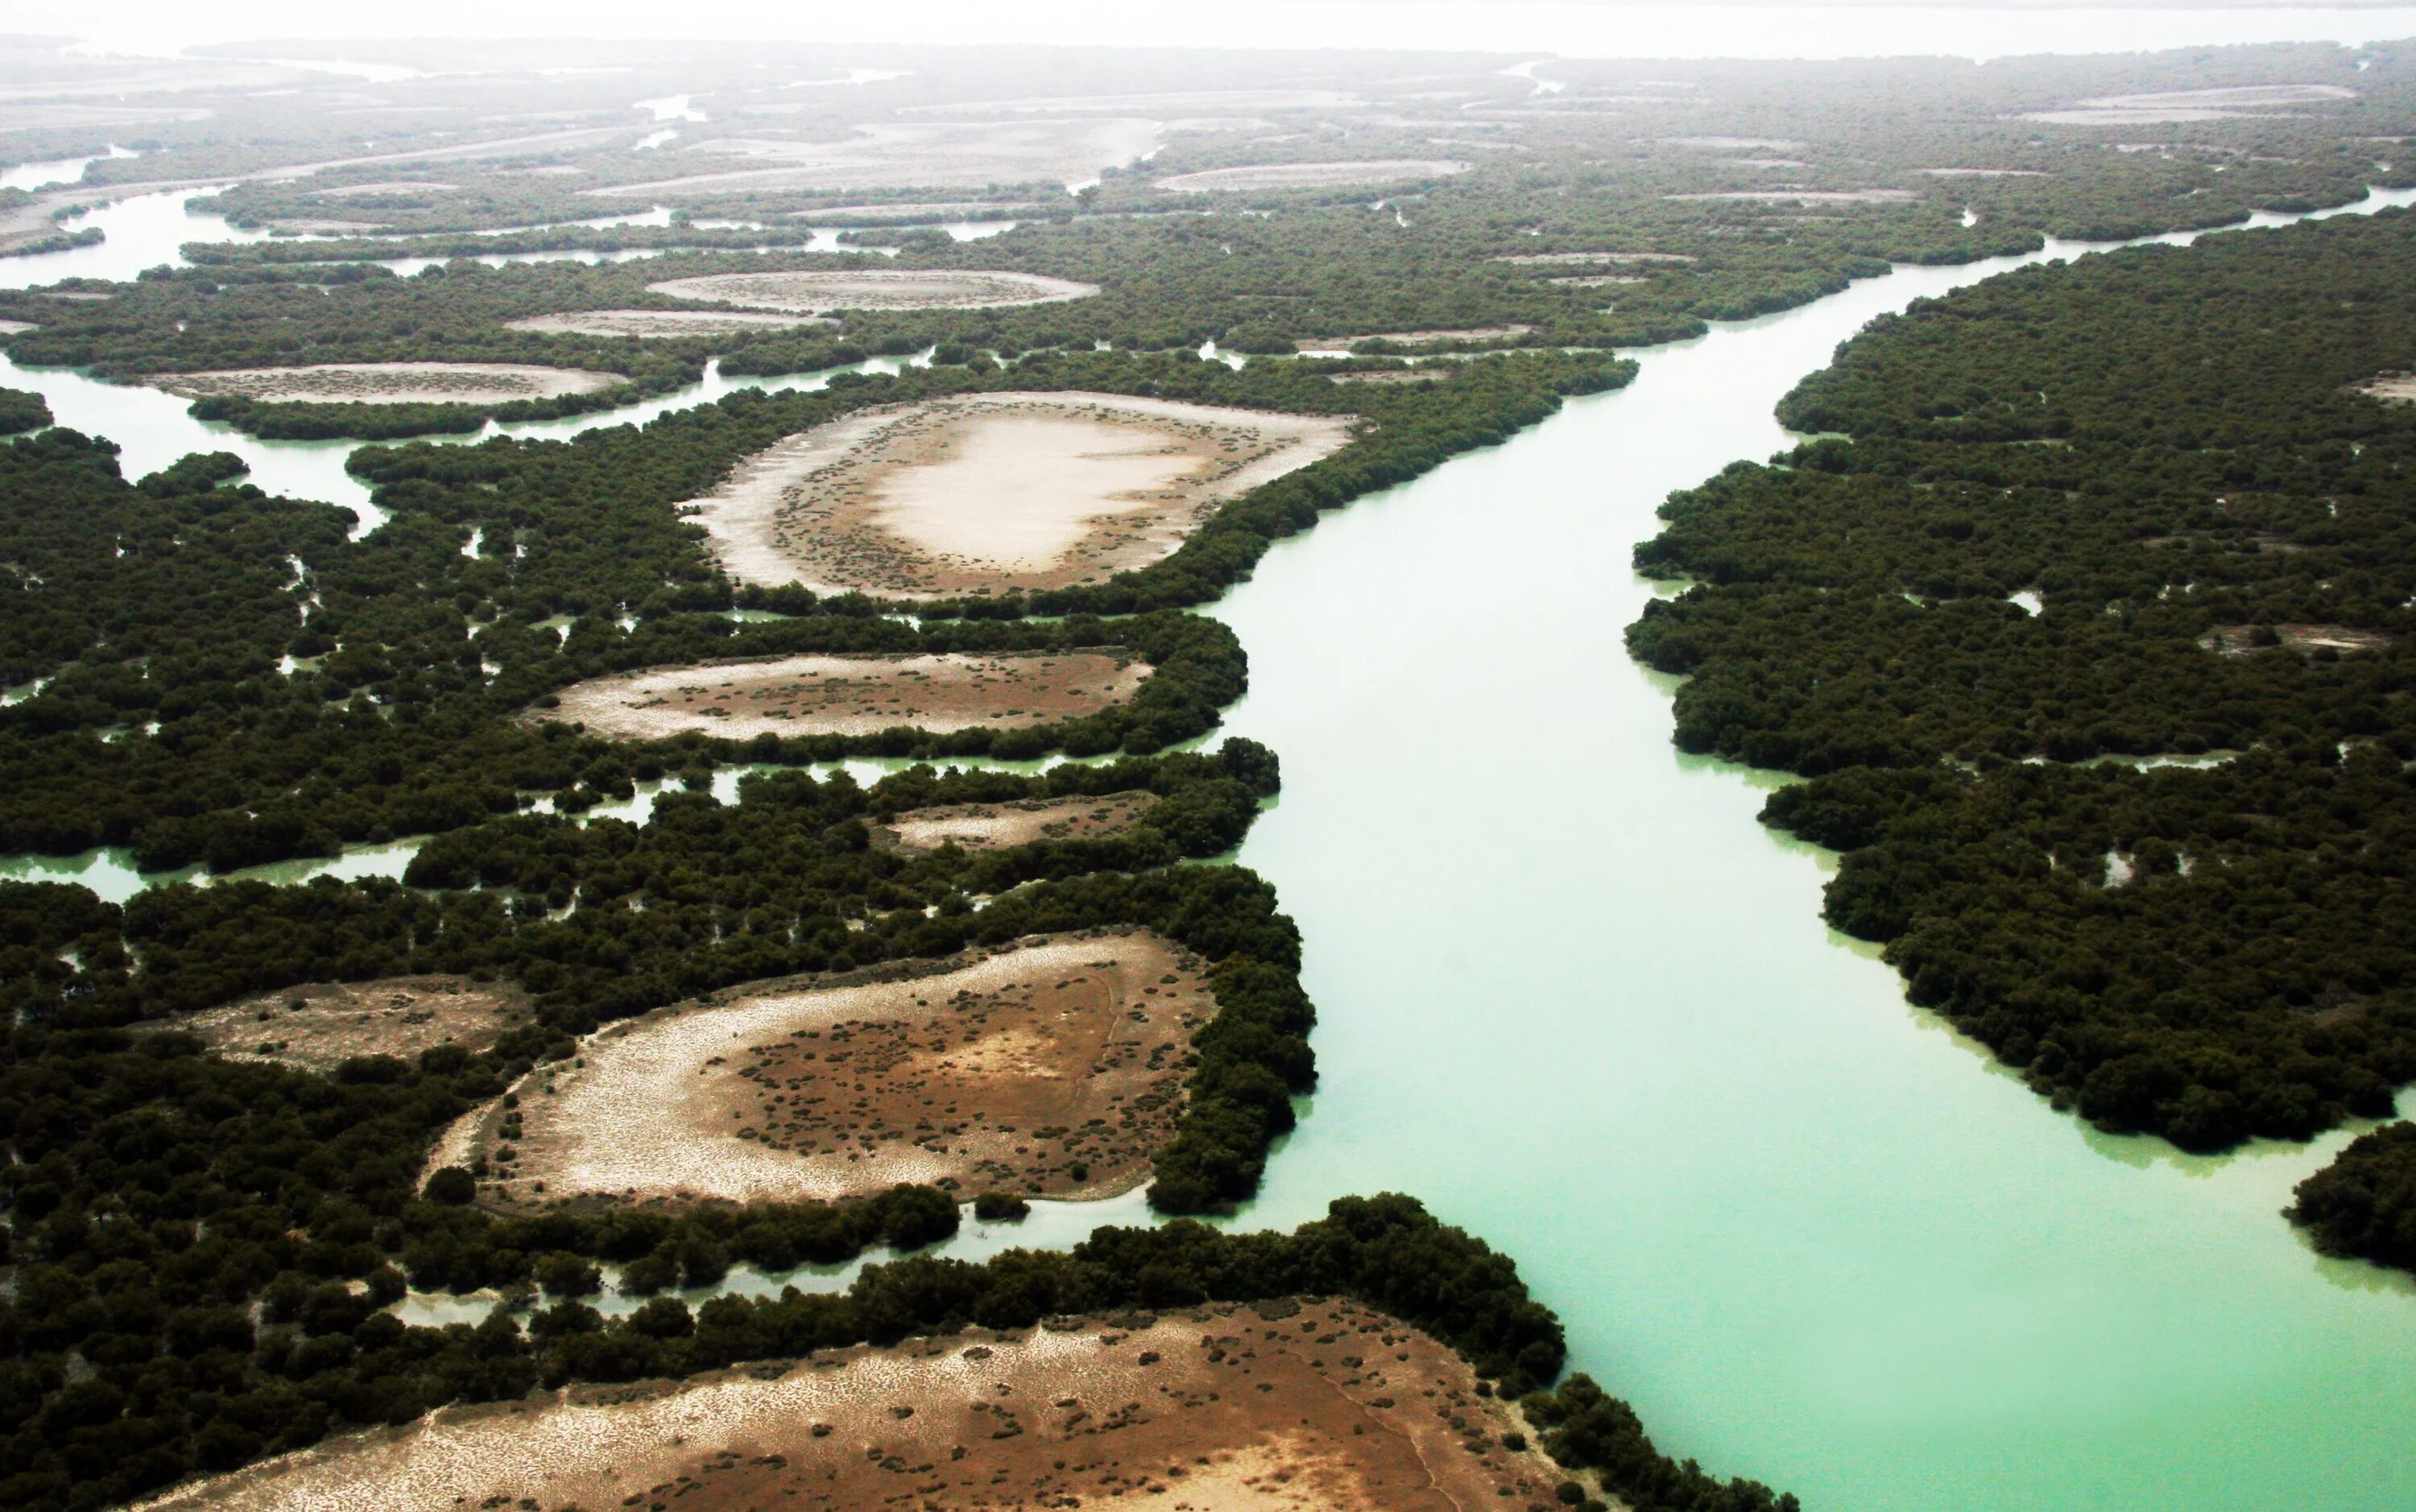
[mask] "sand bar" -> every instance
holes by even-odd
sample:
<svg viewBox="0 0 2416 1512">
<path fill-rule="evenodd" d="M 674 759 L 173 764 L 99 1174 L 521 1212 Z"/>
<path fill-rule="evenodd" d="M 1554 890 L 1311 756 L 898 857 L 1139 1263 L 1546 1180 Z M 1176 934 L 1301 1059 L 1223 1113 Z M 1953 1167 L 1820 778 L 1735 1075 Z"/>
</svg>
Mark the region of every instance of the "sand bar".
<svg viewBox="0 0 2416 1512">
<path fill-rule="evenodd" d="M 1021 727 L 1091 714 L 1130 699 L 1151 670 L 1130 651 L 1105 648 L 1080 651 L 903 654 L 814 654 L 657 669 L 596 678 L 561 690 L 558 708 L 535 712 L 534 718 L 583 722 L 591 733 L 609 738 L 650 741 L 694 729 L 734 741 L 766 733 L 784 735 L 868 735 L 901 726 L 942 732 L 976 727 Z"/>
<path fill-rule="evenodd" d="M 1257 165 L 1211 170 L 1158 179 L 1157 188 L 1177 193 L 1191 193 L 1331 187 L 1455 175 L 1470 170 L 1471 163 L 1453 159 L 1378 159 Z"/>
<path fill-rule="evenodd" d="M 649 292 L 677 298 L 738 305 L 754 308 L 806 313 L 842 309 L 970 308 L 1014 307 L 1079 299 L 1099 292 L 1095 285 L 1030 274 L 987 270 L 868 270 L 841 272 L 792 272 L 706 276 L 649 284 Z"/>
<path fill-rule="evenodd" d="M 1170 555 L 1227 500 L 1328 456 L 1349 442 L 1351 417 L 1282 414 L 1113 395 L 1068 392 L 986 394 L 862 412 L 789 438 L 741 464 L 715 492 L 681 506 L 705 528 L 721 565 L 736 580 L 906 598 L 1068 586 L 1099 580 Z"/>
<path fill-rule="evenodd" d="M 1060 1197 L 1109 1197 L 1147 1180 L 1150 1156 L 1170 1138 L 1182 1106 L 1183 1066 L 1192 1035 L 1216 1014 L 1196 957 L 1155 934 L 1140 931 L 1043 937 L 992 953 L 836 986 L 806 979 L 734 990 L 611 1026 L 582 1042 L 578 1064 L 540 1066 L 520 1085 L 517 1137 L 500 1104 L 469 1116 L 475 1131 L 445 1145 L 502 1175 L 484 1194 L 508 1206 L 582 1198 L 659 1202 L 824 1200 L 881 1190 L 902 1181 Z"/>
<path fill-rule="evenodd" d="M 602 309 L 530 317 L 508 322 L 507 328 L 554 334 L 567 334 L 665 339 L 765 330 L 787 329 L 833 323 L 818 317 L 738 311 L 706 310 Z"/>
<path fill-rule="evenodd" d="M 512 1402 L 444 1410 L 407 1427 L 348 1436 L 144 1503 L 146 1512 L 426 1512 L 430 1508 L 675 1506 L 686 1512 L 791 1507 L 802 1512 L 1145 1505 L 1174 1512 L 1451 1512 L 1551 1505 L 1561 1474 L 1536 1448 L 1507 1449 L 1502 1436 L 1527 1429 L 1500 1397 L 1480 1395 L 1470 1367 L 1432 1338 L 1353 1301 L 1289 1298 L 1163 1313 L 1055 1320 L 1043 1328 L 826 1351 L 800 1361 L 668 1383 L 578 1387 Z"/>
<path fill-rule="evenodd" d="M 1573 265 L 1657 262 L 1684 263 L 1695 262 L 1696 258 L 1684 254 L 1643 252 L 1575 251 L 1539 254 L 1499 255 L 1488 261 L 1516 265 Z"/>
<path fill-rule="evenodd" d="M 627 378 L 614 373 L 535 366 L 421 362 L 415 363 L 341 364 L 163 374 L 149 380 L 153 385 L 184 397 L 237 396 L 264 401 L 403 403 L 408 402 L 489 402 L 594 393 L 628 382 Z"/>
<path fill-rule="evenodd" d="M 931 852 L 951 845 L 969 851 L 995 850 L 1035 842 L 1095 839 L 1122 833 L 1157 802 L 1156 795 L 1144 789 L 1101 795 L 939 806 L 907 811 L 871 828 L 876 847 L 912 852 Z"/>
<path fill-rule="evenodd" d="M 230 1059 L 279 1062 L 326 1073 L 354 1056 L 383 1055 L 413 1059 L 427 1050 L 450 1043 L 476 1053 L 490 1047 L 505 1028 L 528 1018 L 527 997 L 517 987 L 452 976 L 426 976 L 342 983 L 309 983 L 263 994 L 179 1019 L 174 1027 L 200 1036 L 215 1052 Z"/>
</svg>

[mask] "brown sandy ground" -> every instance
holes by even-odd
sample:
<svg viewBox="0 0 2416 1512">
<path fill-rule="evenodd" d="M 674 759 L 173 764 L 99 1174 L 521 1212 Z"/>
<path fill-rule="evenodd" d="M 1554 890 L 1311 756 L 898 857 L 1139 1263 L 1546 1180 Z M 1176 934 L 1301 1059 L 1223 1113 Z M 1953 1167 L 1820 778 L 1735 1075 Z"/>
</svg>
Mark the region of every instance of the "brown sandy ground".
<svg viewBox="0 0 2416 1512">
<path fill-rule="evenodd" d="M 1381 159 L 1244 166 L 1177 175 L 1156 180 L 1156 188 L 1178 193 L 1331 187 L 1452 175 L 1465 172 L 1472 165 L 1456 159 Z"/>
<path fill-rule="evenodd" d="M 207 1010 L 179 1021 L 175 1027 L 198 1036 L 229 1059 L 275 1061 L 325 1073 L 353 1056 L 383 1055 L 410 1059 L 438 1045 L 454 1044 L 476 1054 L 491 1045 L 504 1029 L 527 1018 L 527 997 L 517 987 L 451 976 L 426 976 L 294 986 Z"/>
<path fill-rule="evenodd" d="M 1789 190 L 1784 189 L 1669 194 L 1662 197 L 1670 201 L 1698 201 L 1778 202 L 1804 204 L 1897 203 L 1916 201 L 1922 198 L 1918 191 L 1888 188 L 1871 188 L 1855 190 Z"/>
<path fill-rule="evenodd" d="M 0 320 L 0 336 L 22 334 L 38 329 L 38 325 L 33 322 L 12 320 Z"/>
<path fill-rule="evenodd" d="M 296 217 L 275 220 L 269 224 L 273 232 L 291 234 L 325 234 L 334 235 L 372 234 L 388 232 L 393 228 L 385 223 L 318 217 Z"/>
<path fill-rule="evenodd" d="M 2388 634 L 2334 624 L 2278 624 L 2270 627 L 2278 637 L 2278 644 L 2260 647 L 2257 636 L 2266 626 L 2249 625 L 2219 626 L 2199 638 L 2199 646 L 2227 654 L 2246 654 L 2261 649 L 2286 649 L 2303 652 L 2322 650 L 2349 651 L 2375 651 L 2388 648 L 2397 637 Z"/>
<path fill-rule="evenodd" d="M 901 812 L 884 824 L 872 824 L 872 844 L 879 848 L 914 852 L 937 850 L 951 844 L 970 851 L 996 850 L 1044 840 L 1058 841 L 1102 838 L 1125 831 L 1157 801 L 1156 795 L 1143 789 L 1105 795 L 930 807 Z"/>
<path fill-rule="evenodd" d="M 1499 340 L 1531 334 L 1534 328 L 1525 324 L 1508 324 L 1491 327 L 1455 329 L 1440 329 L 1368 334 L 1341 338 L 1352 342 L 1382 340 L 1402 345 L 1419 345 L 1449 342 Z"/>
<path fill-rule="evenodd" d="M 1131 163 L 1159 145 L 1159 127 L 1151 120 L 1119 117 L 971 122 L 896 122 L 858 124 L 843 140 L 809 140 L 779 134 L 779 127 L 766 125 L 754 134 L 701 141 L 679 152 L 683 163 L 749 161 L 756 167 L 708 169 L 662 179 L 588 189 L 587 195 L 675 200 L 740 190 L 816 189 L 848 192 L 896 187 L 981 192 L 1001 185 L 1065 183 L 1095 177 L 1105 168 Z"/>
<path fill-rule="evenodd" d="M 1190 1036 L 1216 1013 L 1196 956 L 1149 931 L 1096 931 L 1034 938 L 985 954 L 955 957 L 914 974 L 890 967 L 858 977 L 753 984 L 612 1025 L 585 1040 L 573 1063 L 538 1067 L 516 1087 L 517 1110 L 499 1103 L 471 1115 L 443 1142 L 449 1164 L 484 1160 L 500 1177 L 486 1193 L 507 1207 L 587 1198 L 681 1202 L 828 1200 L 921 1181 L 972 1193 L 993 1190 L 1063 1198 L 1113 1196 L 1148 1179 L 1150 1155 L 1172 1135 Z"/>
<path fill-rule="evenodd" d="M 1528 1512 L 1550 1506 L 1561 1474 L 1525 1441 L 1523 1423 L 1450 1350 L 1420 1332 L 1351 1300 L 1286 1299 L 1166 1312 L 1058 1320 L 1024 1334 L 981 1331 L 879 1348 L 862 1346 L 673 1383 L 570 1389 L 507 1404 L 445 1410 L 409 1427 L 355 1435 L 145 1503 L 144 1512 L 423 1512 L 459 1507 L 717 1512 L 788 1506 L 802 1512 L 961 1512 L 1136 1505 L 1177 1512 Z"/>
<path fill-rule="evenodd" d="M 1427 367 L 1329 375 L 1329 382 L 1338 384 L 1371 383 L 1383 384 L 1419 383 L 1447 381 L 1453 374 L 1453 369 L 1446 367 Z"/>
<path fill-rule="evenodd" d="M 672 338 L 768 329 L 786 329 L 831 323 L 814 316 L 714 310 L 678 311 L 642 309 L 601 309 L 531 317 L 506 322 L 508 328 L 547 333 L 652 338 Z"/>
<path fill-rule="evenodd" d="M 314 191 L 317 198 L 343 198 L 398 193 L 433 193 L 453 191 L 459 187 L 447 182 L 426 180 L 401 180 L 333 187 Z"/>
<path fill-rule="evenodd" d="M 2066 125 L 2134 125 L 2203 122 L 2242 116 L 2290 118 L 2281 107 L 2314 107 L 2356 98 L 2357 90 L 2328 84 L 2273 84 L 2237 86 L 2098 97 L 2080 101 L 2075 108 L 2024 113 L 2019 119 Z"/>
<path fill-rule="evenodd" d="M 591 733 L 609 738 L 652 740 L 696 728 L 732 740 L 763 733 L 866 735 L 903 726 L 943 732 L 974 727 L 1020 727 L 1094 713 L 1128 700 L 1151 673 L 1148 666 L 1127 650 L 1103 648 L 1059 652 L 807 654 L 764 661 L 712 663 L 606 676 L 561 689 L 558 708 L 531 711 L 536 719 L 584 722 Z"/>
<path fill-rule="evenodd" d="M 2371 397 L 2389 401 L 2416 401 L 2416 374 L 2391 374 L 2380 376 L 2362 386 L 2359 391 Z"/>
<path fill-rule="evenodd" d="M 970 396 L 859 412 L 789 438 L 741 464 L 715 492 L 681 506 L 705 528 L 723 569 L 742 583 L 803 584 L 820 592 L 911 598 L 1057 588 L 1098 581 L 1170 555 L 1229 499 L 1313 462 L 1348 444 L 1351 417 L 1291 415 L 1103 394 L 1038 393 Z"/>
<path fill-rule="evenodd" d="M 576 369 L 518 365 L 414 363 L 344 364 L 166 374 L 151 379 L 154 385 L 187 397 L 233 395 L 266 401 L 371 402 L 474 402 L 555 397 L 601 391 L 628 382 L 619 374 Z"/>
<path fill-rule="evenodd" d="M 1031 274 L 983 270 L 863 270 L 843 272 L 791 272 L 710 276 L 675 279 L 648 285 L 649 292 L 675 297 L 794 313 L 811 313 L 840 309 L 972 308 L 1013 307 L 1078 299 L 1097 293 L 1097 286 Z"/>
<path fill-rule="evenodd" d="M 1557 286 L 1586 288 L 1639 284 L 1649 281 L 1641 277 L 1627 275 L 1591 275 L 1556 277 L 1546 279 L 1548 283 Z"/>
<path fill-rule="evenodd" d="M 784 213 L 786 218 L 805 220 L 894 222 L 941 221 L 956 220 L 981 214 L 999 215 L 1037 212 L 1048 207 L 1034 201 L 957 201 L 953 202 L 895 202 L 829 205 Z"/>
</svg>

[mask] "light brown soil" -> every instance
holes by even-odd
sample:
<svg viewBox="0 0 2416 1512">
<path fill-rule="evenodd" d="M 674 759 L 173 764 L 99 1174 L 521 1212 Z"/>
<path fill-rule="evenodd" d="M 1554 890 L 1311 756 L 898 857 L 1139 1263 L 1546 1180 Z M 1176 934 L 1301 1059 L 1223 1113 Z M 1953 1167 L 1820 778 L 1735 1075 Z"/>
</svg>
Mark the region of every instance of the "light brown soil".
<svg viewBox="0 0 2416 1512">
<path fill-rule="evenodd" d="M 978 395 L 861 412 L 790 438 L 742 463 L 715 492 L 680 507 L 704 527 L 723 569 L 742 583 L 803 584 L 822 592 L 914 598 L 1055 588 L 1094 582 L 1170 556 L 1229 499 L 1325 457 L 1349 442 L 1351 417 L 1288 415 L 1097 393 Z"/>
<path fill-rule="evenodd" d="M 2360 392 L 2378 398 L 2392 401 L 2416 401 L 2416 374 L 2392 374 L 2378 377 L 2361 386 Z"/>
<path fill-rule="evenodd" d="M 641 309 L 603 309 L 530 317 L 506 322 L 509 328 L 548 333 L 653 338 L 673 338 L 757 330 L 793 328 L 832 323 L 814 316 L 714 310 L 681 311 Z"/>
<path fill-rule="evenodd" d="M 1640 284 L 1649 281 L 1641 277 L 1623 275 L 1593 275 L 1585 276 L 1555 277 L 1544 281 L 1556 286 L 1586 288 Z"/>
<path fill-rule="evenodd" d="M 2049 175 L 2043 171 L 1979 168 L 1931 168 L 1918 171 L 1923 174 L 1935 177 L 2044 177 Z"/>
<path fill-rule="evenodd" d="M 0 320 L 0 336 L 22 334 L 38 329 L 38 325 L 34 322 L 13 320 Z"/>
<path fill-rule="evenodd" d="M 1060 1197 L 1105 1197 L 1147 1180 L 1150 1155 L 1169 1139 L 1182 1106 L 1183 1062 L 1192 1035 L 1216 1013 L 1195 956 L 1154 934 L 1139 931 L 1044 936 L 985 955 L 954 958 L 915 976 L 893 968 L 846 985 L 811 979 L 753 985 L 618 1024 L 583 1041 L 575 1064 L 540 1067 L 519 1085 L 518 1128 L 500 1103 L 473 1117 L 468 1134 L 445 1142 L 456 1160 L 488 1160 L 491 1199 L 510 1207 L 587 1198 L 657 1202 L 830 1200 L 909 1182 Z"/>
<path fill-rule="evenodd" d="M 353 983 L 311 983 L 283 989 L 198 1012 L 177 1022 L 176 1028 L 197 1035 L 228 1059 L 279 1062 L 324 1072 L 355 1056 L 380 1055 L 414 1059 L 426 1050 L 451 1043 L 476 1053 L 490 1047 L 504 1029 L 527 1019 L 526 995 L 507 984 L 475 982 L 460 976 L 388 978 Z"/>
<path fill-rule="evenodd" d="M 676 200 L 744 190 L 812 189 L 851 192 L 896 187 L 982 192 L 995 186 L 1069 183 L 1095 177 L 1105 168 L 1131 163 L 1159 145 L 1157 124 L 1134 117 L 863 123 L 842 141 L 805 140 L 772 133 L 704 140 L 678 151 L 679 163 L 717 165 L 654 181 L 601 187 L 582 192 L 596 196 Z M 733 160 L 757 166 L 721 168 Z"/>
<path fill-rule="evenodd" d="M 340 198 L 397 193 L 428 193 L 449 192 L 458 188 L 454 184 L 437 181 L 414 181 L 404 180 L 333 187 L 314 191 L 319 198 Z"/>
<path fill-rule="evenodd" d="M 2271 627 L 2278 637 L 2278 645 L 2260 647 L 2257 642 L 2257 632 L 2266 627 L 2252 625 L 2219 626 L 2199 638 L 2199 646 L 2227 654 L 2246 654 L 2260 650 L 2288 650 L 2304 652 L 2321 650 L 2363 651 L 2383 650 L 2393 644 L 2397 637 L 2388 634 L 2335 624 L 2279 624 Z"/>
<path fill-rule="evenodd" d="M 269 223 L 273 232 L 294 234 L 320 234 L 341 235 L 380 233 L 393 230 L 388 224 L 352 220 L 314 217 L 282 218 Z"/>
<path fill-rule="evenodd" d="M 1560 1474 L 1536 1448 L 1505 1449 L 1502 1438 L 1525 1427 L 1498 1397 L 1479 1397 L 1472 1370 L 1440 1342 L 1349 1299 L 1288 1300 L 1060 1321 L 1021 1335 L 975 1330 L 950 1338 L 825 1352 L 787 1367 L 770 1365 L 673 1383 L 572 1389 L 513 1403 L 445 1410 L 407 1428 L 354 1435 L 146 1503 L 145 1512 L 412 1512 L 480 1506 L 722 1512 L 792 1506 L 801 1512 L 974 1512 L 1135 1504 L 1180 1512 L 1521 1512 L 1551 1506 Z"/>
<path fill-rule="evenodd" d="M 1502 326 L 1446 330 L 1441 329 L 1369 334 L 1348 338 L 1353 342 L 1386 341 L 1403 345 L 1422 345 L 1453 342 L 1502 340 L 1531 334 L 1534 327 L 1525 324 L 1507 324 Z"/>
<path fill-rule="evenodd" d="M 1807 144 L 1802 141 L 1788 139 L 1771 139 L 1716 135 L 1691 135 L 1687 136 L 1669 136 L 1652 139 L 1661 144 L 1706 150 L 1733 151 L 1762 149 L 1777 151 L 1790 151 L 1803 148 Z"/>
<path fill-rule="evenodd" d="M 648 285 L 649 292 L 680 298 L 799 313 L 849 309 L 983 308 L 1043 304 L 1088 297 L 1098 292 L 1097 286 L 1030 274 L 984 270 L 872 270 L 827 273 L 801 272 L 725 275 L 682 278 Z"/>
<path fill-rule="evenodd" d="M 1427 366 L 1419 367 L 1330 375 L 1329 382 L 1337 384 L 1401 384 L 1443 382 L 1453 376 L 1454 369 L 1449 367 Z"/>
<path fill-rule="evenodd" d="M 2237 86 L 2098 97 L 2080 101 L 2075 108 L 2024 113 L 2021 119 L 2068 125 L 2122 125 L 2203 122 L 2244 115 L 2288 118 L 2277 107 L 2320 105 L 2356 98 L 2357 91 L 2343 86 L 2324 84 L 2279 84 Z"/>
<path fill-rule="evenodd" d="M 150 380 L 154 385 L 187 397 L 235 395 L 264 401 L 368 402 L 490 402 L 598 392 L 628 382 L 621 374 L 532 366 L 430 363 L 343 364 L 167 374 Z"/>
<path fill-rule="evenodd" d="M 914 852 L 934 851 L 952 844 L 969 851 L 995 850 L 1045 840 L 1057 841 L 1102 838 L 1125 831 L 1158 801 L 1154 792 L 1137 790 L 1095 796 L 940 806 L 907 811 L 871 828 L 873 844 L 879 848 Z"/>
<path fill-rule="evenodd" d="M 808 654 L 763 661 L 715 663 L 606 676 L 561 689 L 559 708 L 533 712 L 536 719 L 584 722 L 590 732 L 606 738 L 652 740 L 693 729 L 733 740 L 763 733 L 865 735 L 904 726 L 942 732 L 975 727 L 1019 727 L 1084 715 L 1127 701 L 1148 677 L 1151 668 L 1128 651 L 1103 648 L 1080 651 L 903 654 Z"/>
<path fill-rule="evenodd" d="M 1468 171 L 1472 164 L 1455 159 L 1379 159 L 1256 165 L 1212 170 L 1157 179 L 1155 187 L 1177 193 L 1321 188 L 1455 175 Z"/>
</svg>

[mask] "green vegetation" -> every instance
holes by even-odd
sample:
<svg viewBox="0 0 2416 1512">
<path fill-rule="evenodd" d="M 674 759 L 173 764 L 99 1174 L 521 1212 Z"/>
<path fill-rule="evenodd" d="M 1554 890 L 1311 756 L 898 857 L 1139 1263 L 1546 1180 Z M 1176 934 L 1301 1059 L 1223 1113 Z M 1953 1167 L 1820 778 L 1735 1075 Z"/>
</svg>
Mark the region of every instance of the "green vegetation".
<svg viewBox="0 0 2416 1512">
<path fill-rule="evenodd" d="M 38 394 L 17 389 L 0 388 L 0 435 L 8 435 L 47 427 L 53 424 L 53 416 L 46 400 Z"/>
<path fill-rule="evenodd" d="M 2416 1272 L 2416 1123 L 2394 1122 L 2359 1136 L 2330 1165 L 2300 1184 L 2287 1216 L 2307 1229 L 2318 1248 L 2329 1254 L 2353 1257 Z"/>
<path fill-rule="evenodd" d="M 2348 1116 L 2388 1114 L 2392 1088 L 2416 1076 L 2416 960 L 2403 880 L 2416 797 L 2401 767 L 2416 754 L 2409 464 L 2416 461 L 2416 412 L 2358 391 L 2416 352 L 2416 217 L 2394 212 L 2031 267 L 1877 322 L 1781 405 L 1796 428 L 1834 432 L 1765 467 L 1740 464 L 1664 507 L 1670 529 L 1637 551 L 1639 567 L 1697 580 L 1629 629 L 1636 654 L 1688 680 L 1677 692 L 1677 743 L 1813 777 L 1772 797 L 1765 820 L 1846 852 L 1825 909 L 1842 930 L 1885 943 L 1913 998 L 1978 1038 L 2041 1092 L 2109 1130 L 2156 1132 L 2194 1149 L 2223 1149 L 2255 1134 L 2303 1139 Z M 2206 771 L 2078 764 L 2090 756 L 2244 752 Z M 2027 587 L 2045 599 L 2037 616 L 2003 599 Z"/>
</svg>

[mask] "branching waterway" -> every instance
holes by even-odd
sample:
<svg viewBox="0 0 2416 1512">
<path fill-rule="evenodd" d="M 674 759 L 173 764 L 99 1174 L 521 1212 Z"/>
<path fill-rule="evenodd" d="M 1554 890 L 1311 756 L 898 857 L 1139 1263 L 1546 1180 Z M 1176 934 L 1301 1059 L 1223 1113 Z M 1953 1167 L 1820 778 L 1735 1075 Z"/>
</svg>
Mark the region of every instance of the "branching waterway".
<svg viewBox="0 0 2416 1512">
<path fill-rule="evenodd" d="M 1633 1400 L 1664 1447 L 1839 1509 L 2364 1509 L 2416 1505 L 2416 1470 L 2400 1448 L 2416 1409 L 2416 1294 L 2377 1270 L 2318 1259 L 2277 1215 L 2292 1185 L 2347 1140 L 2188 1158 L 2157 1142 L 2106 1138 L 2053 1111 L 1935 1019 L 1908 1007 L 1892 970 L 1819 921 L 1827 858 L 1755 824 L 1769 777 L 1679 755 L 1669 743 L 1669 689 L 1626 658 L 1620 635 L 1654 590 L 1627 565 L 1668 492 L 1789 444 L 1771 413 L 1777 398 L 1870 318 L 2031 259 L 1899 271 L 1808 307 L 1646 352 L 1632 388 L 1579 400 L 1514 441 L 1345 509 L 1277 549 L 1216 609 L 1250 650 L 1252 690 L 1227 726 L 1280 752 L 1286 787 L 1239 857 L 1273 879 L 1306 936 L 1323 1081 L 1241 1224 L 1291 1227 L 1342 1193 L 1404 1190 L 1509 1251 L 1570 1329 L 1576 1362 Z M 114 438 L 133 476 L 198 448 L 237 451 L 267 488 L 364 507 L 340 446 L 265 443 L 191 421 L 179 399 L 54 370 L 5 370 L 0 382 L 42 390 L 64 423 Z M 109 244 L 0 268 L 9 283 L 125 274 L 209 229 L 161 197 L 103 212 Z M 1140 1219 L 1134 1201 L 1042 1205 L 1024 1225 L 970 1227 L 949 1252 L 1070 1241 L 1099 1219 Z M 711 398 L 731 386 L 717 379 L 665 401 L 515 432 L 561 435 Z"/>
</svg>

